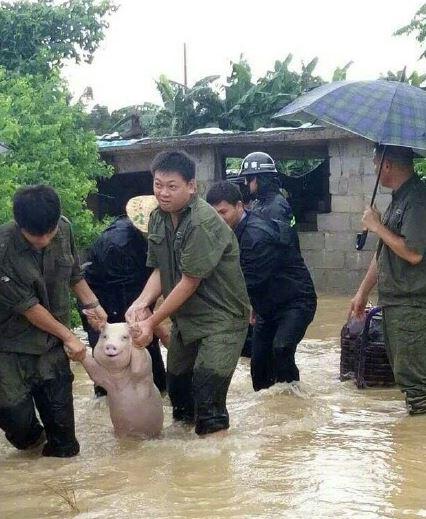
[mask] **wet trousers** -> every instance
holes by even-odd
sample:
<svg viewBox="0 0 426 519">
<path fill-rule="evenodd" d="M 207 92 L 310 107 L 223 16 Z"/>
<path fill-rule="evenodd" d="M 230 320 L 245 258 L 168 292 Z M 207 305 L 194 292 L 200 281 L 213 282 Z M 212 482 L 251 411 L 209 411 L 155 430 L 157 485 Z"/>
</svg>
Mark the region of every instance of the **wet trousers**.
<svg viewBox="0 0 426 519">
<path fill-rule="evenodd" d="M 278 382 L 290 382 L 300 380 L 299 371 L 295 361 L 295 354 L 298 343 L 302 340 L 308 326 L 314 318 L 316 305 L 307 305 L 303 308 L 299 307 L 283 309 L 276 313 L 273 318 L 263 318 L 257 314 L 253 332 L 251 362 L 251 372 L 253 387 L 255 391 L 268 388 Z"/>
<path fill-rule="evenodd" d="M 41 440 L 44 428 L 47 441 L 41 453 L 45 456 L 70 457 L 79 453 L 79 444 L 76 439 L 75 432 L 72 387 L 73 376 L 69 365 L 69 361 L 60 345 L 41 355 L 36 355 L 0 352 L 0 427 L 5 433 L 7 440 L 18 449 L 25 449 L 37 443 Z M 39 414 L 43 427 L 40 423 L 36 415 L 36 408 Z"/>
<path fill-rule="evenodd" d="M 191 423 L 195 421 L 195 432 L 200 435 L 206 434 L 229 428 L 229 417 L 226 405 L 227 392 L 241 352 L 247 332 L 247 323 L 242 323 L 240 328 L 236 328 L 206 337 L 189 344 L 184 344 L 179 332 L 173 326 L 171 342 L 168 350 L 167 363 L 167 374 L 168 392 L 172 403 L 174 419 Z"/>
<path fill-rule="evenodd" d="M 395 380 L 405 395 L 407 407 L 410 414 L 421 414 L 426 413 L 426 308 L 405 306 L 391 306 L 383 308 L 383 326 L 388 357 L 394 374 Z"/>
</svg>

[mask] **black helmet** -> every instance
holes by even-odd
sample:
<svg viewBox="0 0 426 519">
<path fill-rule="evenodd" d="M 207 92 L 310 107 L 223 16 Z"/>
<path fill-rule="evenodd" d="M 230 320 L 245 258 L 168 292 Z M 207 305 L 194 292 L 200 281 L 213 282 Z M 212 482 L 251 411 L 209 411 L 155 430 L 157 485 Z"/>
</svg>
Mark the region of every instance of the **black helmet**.
<svg viewBox="0 0 426 519">
<path fill-rule="evenodd" d="M 253 152 L 246 156 L 243 160 L 240 171 L 239 175 L 254 175 L 264 173 L 277 173 L 277 170 L 274 161 L 271 156 L 266 153 L 262 152 Z"/>
</svg>

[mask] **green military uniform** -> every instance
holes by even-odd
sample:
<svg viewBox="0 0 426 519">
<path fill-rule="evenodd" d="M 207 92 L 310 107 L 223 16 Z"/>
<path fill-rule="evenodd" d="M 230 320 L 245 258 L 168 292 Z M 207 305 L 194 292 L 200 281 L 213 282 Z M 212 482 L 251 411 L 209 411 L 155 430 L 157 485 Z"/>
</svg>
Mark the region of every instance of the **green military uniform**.
<svg viewBox="0 0 426 519">
<path fill-rule="evenodd" d="M 79 448 L 74 431 L 74 415 L 72 397 L 72 374 L 61 341 L 57 338 L 32 325 L 22 313 L 40 303 L 62 324 L 69 327 L 70 309 L 69 287 L 83 278 L 74 244 L 69 222 L 61 217 L 58 226 L 58 232 L 46 248 L 41 251 L 34 250 L 14 222 L 0 226 L 0 427 L 5 431 L 7 439 L 16 447 L 23 449 L 37 441 L 43 430 L 35 415 L 34 401 L 38 410 L 45 429 L 48 442 L 44 454 L 65 455 L 77 453 Z"/>
<path fill-rule="evenodd" d="M 424 256 L 422 261 L 414 266 L 394 253 L 387 245 L 379 241 L 377 255 L 379 303 L 383 308 L 385 338 L 389 357 L 396 380 L 405 394 L 408 408 L 411 414 L 426 413 L 426 184 L 414 175 L 392 194 L 392 201 L 383 217 L 383 224 L 397 235 L 405 237 L 406 246 Z"/>
<path fill-rule="evenodd" d="M 212 207 L 196 195 L 181 212 L 181 219 L 175 230 L 170 215 L 158 208 L 151 215 L 149 224 L 147 265 L 152 268 L 159 268 L 163 294 L 166 298 L 180 280 L 182 274 L 203 279 L 196 291 L 179 309 L 172 318 L 173 323 L 171 344 L 168 351 L 167 365 L 169 394 L 173 405 L 173 414 L 176 419 L 191 420 L 195 417 L 197 434 L 202 434 L 229 427 L 229 419 L 226 407 L 226 394 L 246 336 L 249 312 L 249 301 L 240 267 L 238 243 L 234 234 Z"/>
</svg>

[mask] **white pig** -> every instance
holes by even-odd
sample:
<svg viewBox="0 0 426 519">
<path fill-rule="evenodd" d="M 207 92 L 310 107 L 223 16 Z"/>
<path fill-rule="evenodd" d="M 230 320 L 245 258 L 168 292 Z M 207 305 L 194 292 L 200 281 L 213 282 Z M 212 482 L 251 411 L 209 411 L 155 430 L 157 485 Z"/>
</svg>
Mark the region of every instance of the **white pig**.
<svg viewBox="0 0 426 519">
<path fill-rule="evenodd" d="M 88 374 L 93 381 L 106 389 L 111 419 L 116 436 L 121 437 L 129 436 L 156 437 L 161 433 L 163 424 L 163 407 L 160 393 L 153 381 L 151 354 L 144 348 L 138 349 L 133 347 L 128 325 L 124 322 L 114 324 L 108 324 L 101 330 L 99 339 L 94 349 L 94 356 L 86 355 L 82 363 Z"/>
</svg>

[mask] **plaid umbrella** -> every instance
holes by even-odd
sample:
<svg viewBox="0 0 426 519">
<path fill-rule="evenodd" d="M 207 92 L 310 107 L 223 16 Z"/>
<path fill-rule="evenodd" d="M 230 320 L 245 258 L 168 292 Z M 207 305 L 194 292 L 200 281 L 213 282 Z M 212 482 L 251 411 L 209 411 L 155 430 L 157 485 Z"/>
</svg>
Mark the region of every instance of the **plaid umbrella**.
<svg viewBox="0 0 426 519">
<path fill-rule="evenodd" d="M 336 126 L 378 143 L 388 145 L 409 147 L 417 149 L 426 150 L 426 92 L 419 88 L 400 82 L 381 80 L 371 81 L 339 81 L 321 86 L 300 97 L 280 110 L 274 117 L 282 117 L 289 118 L 297 116 L 310 120 L 320 120 L 331 125 Z"/>
<path fill-rule="evenodd" d="M 331 125 L 336 126 L 383 145 L 408 147 L 420 150 L 426 150 L 426 92 L 421 89 L 410 85 L 406 83 L 382 80 L 372 81 L 341 81 L 321 86 L 300 97 L 279 111 L 274 117 L 292 117 L 296 116 L 310 120 L 319 120 Z M 368 232 L 357 233 L 356 250 L 362 250 L 365 244 Z M 370 205 L 373 206 L 378 186 L 384 155 L 383 151 L 377 178 Z"/>
</svg>

